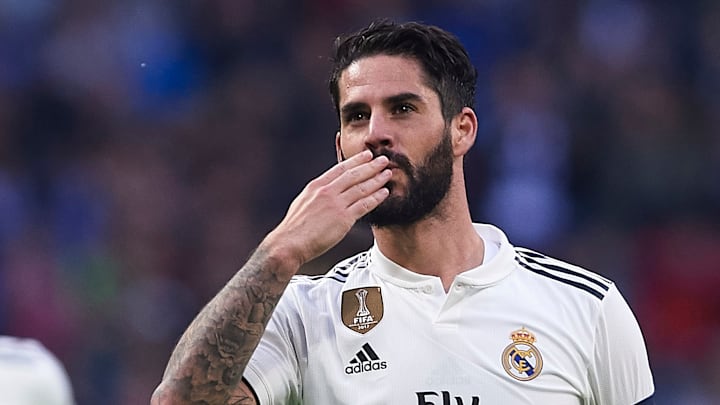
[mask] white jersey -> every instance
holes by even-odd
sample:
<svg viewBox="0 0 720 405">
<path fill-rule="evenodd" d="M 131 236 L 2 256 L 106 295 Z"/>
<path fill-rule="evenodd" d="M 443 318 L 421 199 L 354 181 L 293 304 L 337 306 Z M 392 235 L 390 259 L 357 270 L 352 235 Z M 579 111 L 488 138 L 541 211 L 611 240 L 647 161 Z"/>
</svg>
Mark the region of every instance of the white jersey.
<svg viewBox="0 0 720 405">
<path fill-rule="evenodd" d="M 488 246 L 496 245 L 497 253 L 482 265 L 457 276 L 447 294 L 438 277 L 416 274 L 388 260 L 375 245 L 368 251 L 344 261 L 323 276 L 296 276 L 287 288 L 243 377 L 254 389 L 261 405 L 282 404 L 381 404 L 460 405 L 533 404 L 573 405 L 625 405 L 652 402 L 654 387 L 643 338 L 635 318 L 616 286 L 602 276 L 529 250 L 511 246 L 499 228 L 477 224 L 475 228 Z"/>
<path fill-rule="evenodd" d="M 70 405 L 74 403 L 70 380 L 64 368 L 58 359 L 40 343 L 33 339 L 0 336 L 0 404 L 7 405 Z"/>
</svg>

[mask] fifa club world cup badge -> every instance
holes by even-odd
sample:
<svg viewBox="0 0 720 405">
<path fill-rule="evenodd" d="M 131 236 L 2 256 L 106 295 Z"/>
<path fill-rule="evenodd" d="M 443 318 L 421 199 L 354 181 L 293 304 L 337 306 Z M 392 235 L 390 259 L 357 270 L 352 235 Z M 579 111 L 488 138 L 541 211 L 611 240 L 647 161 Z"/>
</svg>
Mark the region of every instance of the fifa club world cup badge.
<svg viewBox="0 0 720 405">
<path fill-rule="evenodd" d="M 541 373 L 543 365 L 542 357 L 539 351 L 534 345 L 536 340 L 535 335 L 523 327 L 511 333 L 510 338 L 514 342 L 506 347 L 502 355 L 502 361 L 505 371 L 512 377 L 520 381 L 528 381 L 534 379 Z"/>
<path fill-rule="evenodd" d="M 364 334 L 373 329 L 382 319 L 384 310 L 382 296 L 380 287 L 365 287 L 344 291 L 342 295 L 342 302 L 341 310 L 343 323 L 352 330 L 359 333 Z"/>
</svg>

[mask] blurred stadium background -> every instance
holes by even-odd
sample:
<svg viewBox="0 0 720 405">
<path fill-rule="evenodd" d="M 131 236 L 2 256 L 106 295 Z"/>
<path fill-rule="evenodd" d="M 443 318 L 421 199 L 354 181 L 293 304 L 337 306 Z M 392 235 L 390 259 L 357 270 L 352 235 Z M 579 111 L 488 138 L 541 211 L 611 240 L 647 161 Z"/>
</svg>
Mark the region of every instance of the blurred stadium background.
<svg viewBox="0 0 720 405">
<path fill-rule="evenodd" d="M 380 16 L 435 23 L 456 33 L 466 45 L 481 74 L 476 106 L 481 123 L 478 141 L 467 163 L 473 218 L 503 226 L 512 241 L 572 261 L 613 278 L 630 301 L 645 332 L 656 380 L 658 404 L 712 404 L 720 397 L 720 2 L 716 1 L 482 0 L 419 1 L 403 0 L 122 0 L 0 0 L 0 334 L 35 337 L 57 354 L 69 370 L 79 404 L 146 404 L 176 341 L 194 315 L 242 263 L 262 236 L 281 219 L 288 204 L 305 183 L 334 162 L 335 116 L 326 91 L 327 58 L 333 38 Z M 340 246 L 302 270 L 318 274 L 340 256 L 370 245 L 369 233 L 358 226 Z"/>
</svg>

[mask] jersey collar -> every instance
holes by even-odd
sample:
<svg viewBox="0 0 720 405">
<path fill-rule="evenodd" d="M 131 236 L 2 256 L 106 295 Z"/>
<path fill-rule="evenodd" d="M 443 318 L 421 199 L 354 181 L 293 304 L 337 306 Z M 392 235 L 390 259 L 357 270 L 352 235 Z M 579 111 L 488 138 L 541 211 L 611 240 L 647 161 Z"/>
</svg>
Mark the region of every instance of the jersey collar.
<svg viewBox="0 0 720 405">
<path fill-rule="evenodd" d="M 497 247 L 497 252 L 493 257 L 485 259 L 482 265 L 468 270 L 457 276 L 456 282 L 462 282 L 469 285 L 484 286 L 493 284 L 508 276 L 515 267 L 514 260 L 515 253 L 514 248 L 508 241 L 504 233 L 495 226 L 487 224 L 473 224 L 474 228 L 486 245 L 493 244 Z M 420 274 L 416 273 L 397 264 L 386 257 L 380 250 L 375 241 L 370 251 L 371 259 L 373 264 L 372 271 L 382 278 L 402 287 L 411 288 L 416 288 L 421 284 L 436 283 L 439 277 Z"/>
</svg>

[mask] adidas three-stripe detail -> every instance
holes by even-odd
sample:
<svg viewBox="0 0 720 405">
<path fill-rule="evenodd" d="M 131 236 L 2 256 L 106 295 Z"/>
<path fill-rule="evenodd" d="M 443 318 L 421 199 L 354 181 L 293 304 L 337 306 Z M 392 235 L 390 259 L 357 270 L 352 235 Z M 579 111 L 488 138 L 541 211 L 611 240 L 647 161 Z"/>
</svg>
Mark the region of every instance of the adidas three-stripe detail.
<svg viewBox="0 0 720 405">
<path fill-rule="evenodd" d="M 612 284 L 611 281 L 597 274 L 588 271 L 580 267 L 572 265 L 531 250 L 529 249 L 516 247 L 515 250 L 517 254 L 515 259 L 522 267 L 535 273 L 583 290 L 602 300 Z"/>
</svg>

